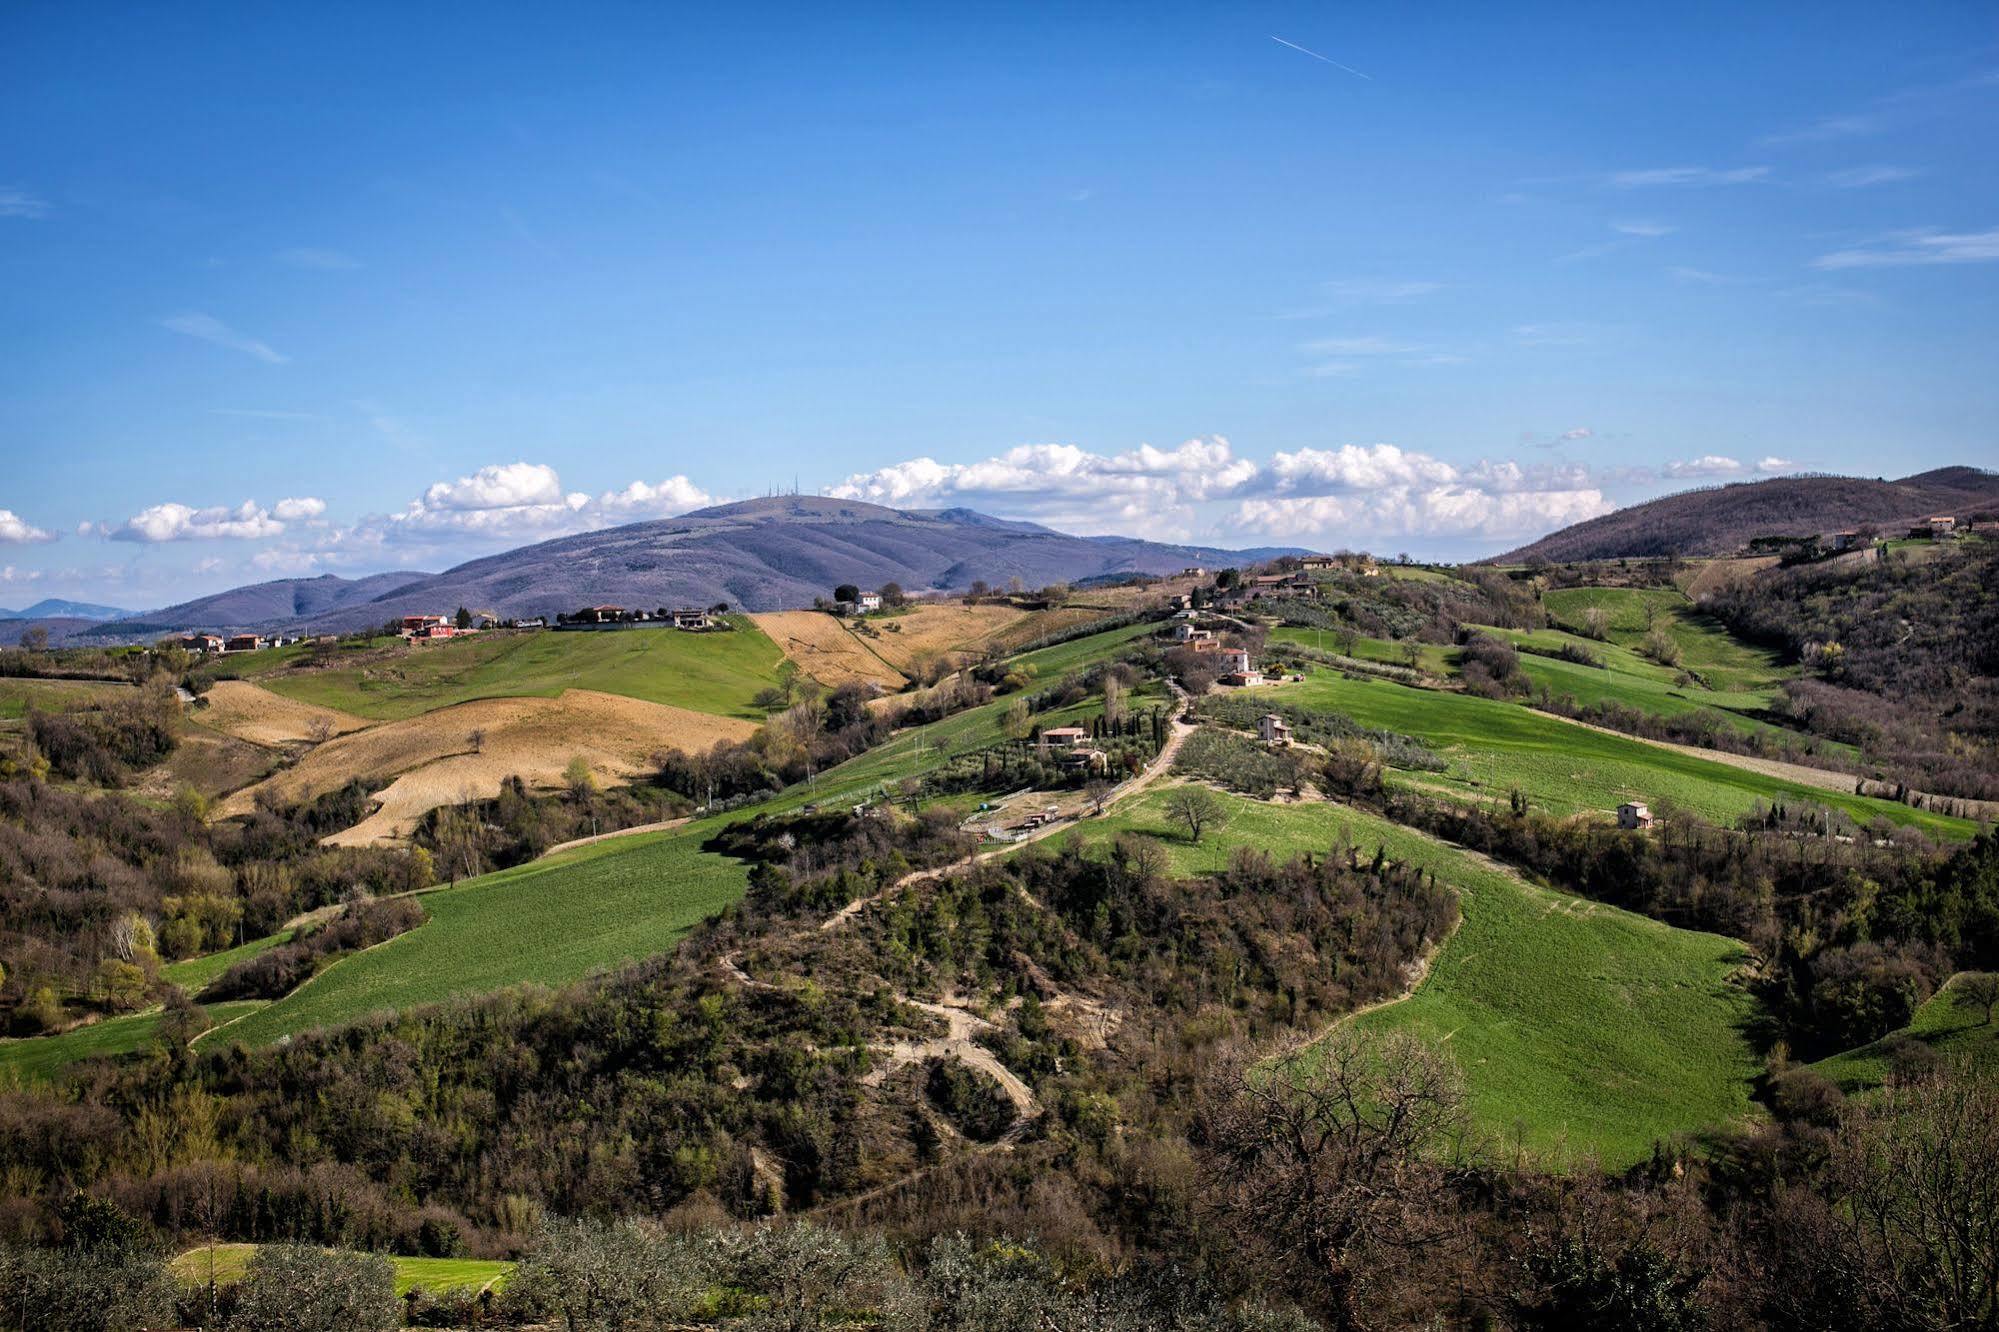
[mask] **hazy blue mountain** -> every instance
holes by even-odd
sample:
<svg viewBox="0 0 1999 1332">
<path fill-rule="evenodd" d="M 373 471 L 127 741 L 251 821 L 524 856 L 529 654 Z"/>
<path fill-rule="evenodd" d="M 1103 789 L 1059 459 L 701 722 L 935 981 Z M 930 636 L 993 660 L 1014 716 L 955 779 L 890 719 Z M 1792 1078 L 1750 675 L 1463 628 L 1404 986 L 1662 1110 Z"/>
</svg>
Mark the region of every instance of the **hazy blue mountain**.
<svg viewBox="0 0 1999 1332">
<path fill-rule="evenodd" d="M 132 612 L 119 608 L 69 600 L 50 598 L 19 610 L 0 609 L 0 620 L 59 619 L 75 619 L 91 621 L 113 620 L 130 616 Z"/>
</svg>

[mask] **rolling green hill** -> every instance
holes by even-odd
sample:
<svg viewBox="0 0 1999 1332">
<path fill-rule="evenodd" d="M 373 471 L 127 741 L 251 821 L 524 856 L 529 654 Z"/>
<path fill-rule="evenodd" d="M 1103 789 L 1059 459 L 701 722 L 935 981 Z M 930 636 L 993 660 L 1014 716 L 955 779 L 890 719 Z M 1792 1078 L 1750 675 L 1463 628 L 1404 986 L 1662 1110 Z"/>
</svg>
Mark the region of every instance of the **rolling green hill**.
<svg viewBox="0 0 1999 1332">
<path fill-rule="evenodd" d="M 751 703 L 757 692 L 777 682 L 781 649 L 745 617 L 731 616 L 732 633 L 685 633 L 661 629 L 614 632 L 501 632 L 439 643 L 387 648 L 362 662 L 315 668 L 295 664 L 256 671 L 255 681 L 280 695 L 378 720 L 398 720 L 474 699 L 498 697 L 554 697 L 567 688 L 588 689 L 715 714 L 761 721 L 764 714 Z"/>
<path fill-rule="evenodd" d="M 998 700 L 928 726 L 905 730 L 887 743 L 751 809 L 717 815 L 671 830 L 612 839 L 424 895 L 429 921 L 411 932 L 336 963 L 284 998 L 204 1037 L 204 1043 L 239 1040 L 253 1045 L 317 1027 L 353 1021 L 379 1009 L 400 1008 L 527 983 L 558 984 L 669 949 L 697 924 L 742 896 L 748 871 L 740 862 L 700 849 L 720 826 L 755 812 L 790 810 L 809 802 L 859 799 L 938 763 L 944 755 L 995 742 L 1008 700 Z M 1118 653 L 1153 626 L 1139 625 L 1094 635 L 1022 656 L 1044 681 Z M 1081 704 L 1050 719 L 1071 720 L 1093 705 Z M 700 636 L 660 634 L 692 641 Z"/>
<path fill-rule="evenodd" d="M 1271 694 L 1293 704 L 1343 713 L 1365 726 L 1401 732 L 1425 741 L 1451 761 L 1447 773 L 1397 778 L 1480 799 L 1505 799 L 1515 786 L 1540 808 L 1559 814 L 1612 811 L 1622 800 L 1671 803 L 1713 821 L 1731 821 L 1750 811 L 1758 802 L 1814 803 L 1838 808 L 1864 824 L 1877 816 L 1942 837 L 1970 837 L 1972 824 L 1892 802 L 1819 788 L 1584 727 L 1512 703 L 1370 679 L 1354 679 L 1316 668 L 1303 684 L 1280 686 Z"/>
<path fill-rule="evenodd" d="M 1379 845 L 1393 858 L 1429 869 L 1461 893 L 1462 923 L 1433 960 L 1427 977 L 1411 998 L 1372 1010 L 1356 1020 L 1368 1031 L 1409 1030 L 1448 1049 L 1465 1073 L 1478 1126 L 1493 1138 L 1551 1162 L 1572 1163 L 1591 1156 L 1614 1168 L 1645 1159 L 1654 1142 L 1738 1122 L 1756 1114 L 1749 1091 L 1761 1064 L 1745 1033 L 1758 1014 L 1754 998 L 1730 977 L 1747 957 L 1741 945 L 1715 935 L 1679 930 L 1617 909 L 1533 886 L 1492 863 L 1358 810 L 1327 803 L 1276 805 L 1226 795 L 1227 822 L 1195 846 L 1167 822 L 1164 792 L 1153 792 L 1067 836 L 1101 844 L 1128 830 L 1157 836 L 1177 873 L 1218 869 L 1244 845 L 1282 856 L 1304 851 L 1328 852 L 1343 835 L 1368 855 Z"/>
<path fill-rule="evenodd" d="M 1872 1043 L 1819 1061 L 1811 1066 L 1849 1093 L 1865 1091 L 1883 1084 L 1893 1067 L 1895 1048 L 1913 1040 L 1941 1057 L 1966 1058 L 1989 1073 L 1999 1073 L 1999 1021 L 1987 1023 L 1983 1009 L 1964 999 L 1956 987 L 1959 977 L 1955 977 L 1918 1009 L 1908 1026 Z"/>
</svg>

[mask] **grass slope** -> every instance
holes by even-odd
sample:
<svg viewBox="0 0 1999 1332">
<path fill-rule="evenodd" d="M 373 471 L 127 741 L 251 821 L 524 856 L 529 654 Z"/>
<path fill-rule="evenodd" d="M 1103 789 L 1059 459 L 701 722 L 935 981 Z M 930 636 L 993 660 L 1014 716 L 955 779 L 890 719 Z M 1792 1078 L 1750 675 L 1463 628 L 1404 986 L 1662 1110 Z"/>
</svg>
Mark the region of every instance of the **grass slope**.
<svg viewBox="0 0 1999 1332">
<path fill-rule="evenodd" d="M 391 1256 L 395 1271 L 395 1289 L 399 1297 L 418 1287 L 435 1294 L 469 1290 L 475 1292 L 486 1287 L 503 1285 L 516 1265 L 502 1260 Z M 205 1287 L 212 1276 L 218 1285 L 240 1283 L 248 1274 L 249 1267 L 258 1245 L 246 1243 L 224 1243 L 187 1250 L 174 1259 L 170 1269 L 183 1287 Z"/>
<path fill-rule="evenodd" d="M 286 697 L 378 720 L 398 720 L 474 699 L 501 697 L 555 697 L 568 688 L 595 690 L 720 715 L 762 721 L 764 714 L 750 703 L 757 692 L 775 683 L 783 654 L 775 643 L 744 616 L 730 616 L 734 632 L 697 634 L 660 629 L 594 632 L 495 633 L 440 643 L 388 649 L 389 655 L 369 662 L 321 669 L 262 670 L 256 682 Z"/>
<path fill-rule="evenodd" d="M 1549 613 L 1570 630 L 1581 628 L 1586 610 L 1599 609 L 1605 613 L 1608 640 L 1622 647 L 1635 648 L 1643 643 L 1652 625 L 1662 629 L 1681 648 L 1680 668 L 1698 674 L 1717 690 L 1765 691 L 1775 688 L 1789 672 L 1779 653 L 1738 640 L 1718 621 L 1704 613 L 1676 588 L 1581 588 L 1554 589 L 1543 598 Z"/>
<path fill-rule="evenodd" d="M 1913 1039 L 1946 1058 L 1966 1058 L 1989 1074 L 1999 1074 L 1999 1021 L 1987 1024 L 1983 1010 L 1961 999 L 1954 977 L 1917 1011 L 1908 1026 L 1870 1044 L 1819 1061 L 1811 1066 L 1850 1093 L 1879 1087 L 1892 1069 L 1892 1052 L 1897 1045 Z"/>
<path fill-rule="evenodd" d="M 47 1081 L 73 1063 L 89 1058 L 128 1055 L 144 1047 L 153 1037 L 163 1016 L 159 1008 L 84 1025 L 58 1035 L 0 1041 L 0 1080 L 14 1076 L 24 1082 Z M 263 1006 L 261 1000 L 242 1000 L 209 1005 L 202 1009 L 211 1027 L 245 1015 Z"/>
<path fill-rule="evenodd" d="M 223 1040 L 255 1045 L 317 1027 L 345 1024 L 382 1009 L 399 1009 L 524 983 L 558 984 L 670 949 L 692 927 L 742 896 L 747 868 L 736 861 L 702 852 L 699 845 L 722 820 L 716 819 L 659 834 L 603 842 L 424 895 L 428 922 L 383 944 L 337 961 L 289 995 L 204 1038 L 204 1046 Z"/>
<path fill-rule="evenodd" d="M 1480 799 L 1503 799 L 1516 786 L 1538 807 L 1560 814 L 1612 811 L 1624 799 L 1673 804 L 1710 820 L 1728 821 L 1748 812 L 1758 801 L 1817 804 L 1839 808 L 1864 824 L 1877 816 L 1945 838 L 1968 838 L 1975 829 L 1970 823 L 1893 802 L 1791 783 L 1785 779 L 1575 725 L 1516 704 L 1316 670 L 1304 682 L 1272 693 L 1298 705 L 1346 714 L 1363 725 L 1411 734 L 1440 750 L 1450 762 L 1449 772 L 1406 779 Z"/>
<path fill-rule="evenodd" d="M 1746 1033 L 1759 1014 L 1754 999 L 1729 977 L 1747 957 L 1741 945 L 1718 936 L 1677 929 L 1622 911 L 1537 887 L 1476 857 L 1360 811 L 1334 804 L 1271 805 L 1229 795 L 1227 824 L 1195 846 L 1167 826 L 1163 792 L 1154 792 L 1071 835 L 1097 843 L 1129 830 L 1158 836 L 1176 870 L 1186 873 L 1219 868 L 1236 847 L 1249 846 L 1279 855 L 1330 849 L 1343 835 L 1368 855 L 1379 845 L 1392 857 L 1430 870 L 1461 893 L 1462 924 L 1438 953 L 1424 982 L 1410 999 L 1367 1012 L 1358 1020 L 1367 1031 L 1409 1030 L 1448 1049 L 1464 1071 L 1477 1123 L 1485 1132 L 1540 1159 L 1566 1164 L 1593 1156 L 1612 1168 L 1643 1160 L 1656 1142 L 1752 1117 L 1751 1084 L 1761 1065 Z"/>
</svg>

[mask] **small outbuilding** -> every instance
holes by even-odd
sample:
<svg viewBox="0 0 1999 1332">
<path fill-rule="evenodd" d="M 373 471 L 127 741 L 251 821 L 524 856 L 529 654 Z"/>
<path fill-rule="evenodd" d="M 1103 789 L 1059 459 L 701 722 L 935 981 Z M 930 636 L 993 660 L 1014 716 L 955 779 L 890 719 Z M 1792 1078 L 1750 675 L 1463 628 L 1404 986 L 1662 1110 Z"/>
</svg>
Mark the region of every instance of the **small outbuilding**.
<svg viewBox="0 0 1999 1332">
<path fill-rule="evenodd" d="M 1264 743 L 1277 747 L 1288 747 L 1291 743 L 1291 728 L 1281 715 L 1272 713 L 1260 717 L 1258 724 L 1259 736 Z"/>
<path fill-rule="evenodd" d="M 1646 804 L 1638 802 L 1625 802 L 1618 808 L 1618 822 L 1620 829 L 1637 830 L 1648 828 L 1654 823 L 1654 817 Z"/>
</svg>

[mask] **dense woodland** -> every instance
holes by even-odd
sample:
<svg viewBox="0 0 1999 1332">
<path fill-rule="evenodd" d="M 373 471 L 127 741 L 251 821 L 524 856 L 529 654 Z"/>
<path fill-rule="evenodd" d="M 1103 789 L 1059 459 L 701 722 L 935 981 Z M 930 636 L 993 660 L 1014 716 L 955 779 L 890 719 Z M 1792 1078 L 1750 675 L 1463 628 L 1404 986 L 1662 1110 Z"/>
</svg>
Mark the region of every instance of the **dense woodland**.
<svg viewBox="0 0 1999 1332">
<path fill-rule="evenodd" d="M 1842 561 L 1795 566 L 1721 589 L 1706 604 L 1739 635 L 1779 646 L 1808 667 L 1808 676 L 1787 685 L 1788 711 L 1800 725 L 1816 734 L 1854 744 L 1898 778 L 1920 789 L 1981 799 L 1999 799 L 1999 575 L 1999 542 L 1967 541 L 1920 549 L 1930 559 L 1886 558 L 1864 563 Z"/>
</svg>

